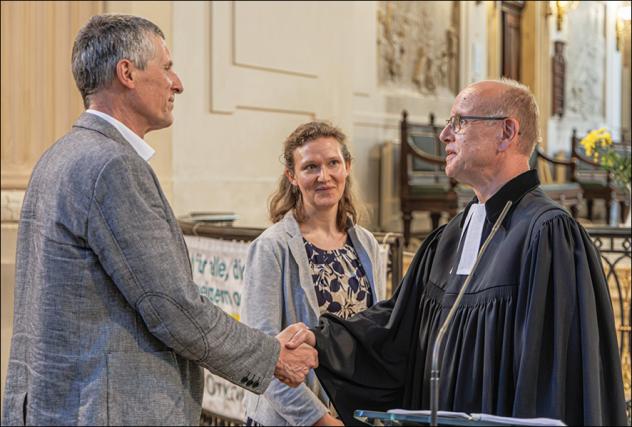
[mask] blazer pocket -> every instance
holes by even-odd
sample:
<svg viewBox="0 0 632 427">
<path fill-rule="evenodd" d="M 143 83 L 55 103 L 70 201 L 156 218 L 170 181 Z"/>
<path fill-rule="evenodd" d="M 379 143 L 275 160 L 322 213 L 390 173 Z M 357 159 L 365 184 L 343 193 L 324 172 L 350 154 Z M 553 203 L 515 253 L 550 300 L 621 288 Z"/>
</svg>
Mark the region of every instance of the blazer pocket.
<svg viewBox="0 0 632 427">
<path fill-rule="evenodd" d="M 183 385 L 174 352 L 170 351 L 162 352 L 116 352 L 107 354 L 107 399 L 108 425 L 180 425 L 189 423 L 191 414 L 187 414 L 185 383 Z"/>
</svg>

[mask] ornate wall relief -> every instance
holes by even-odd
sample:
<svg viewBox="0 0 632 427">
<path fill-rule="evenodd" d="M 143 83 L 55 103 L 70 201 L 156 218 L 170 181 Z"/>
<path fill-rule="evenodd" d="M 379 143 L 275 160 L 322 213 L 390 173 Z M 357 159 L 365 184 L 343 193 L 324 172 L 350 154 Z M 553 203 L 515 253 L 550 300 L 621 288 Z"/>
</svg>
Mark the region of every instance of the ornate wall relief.
<svg viewBox="0 0 632 427">
<path fill-rule="evenodd" d="M 568 112 L 586 119 L 604 116 L 605 76 L 606 63 L 605 16 L 605 5 L 600 2 L 579 2 L 578 8 L 569 13 L 567 60 L 566 108 Z"/>
<path fill-rule="evenodd" d="M 414 2 L 380 1 L 378 8 L 378 81 L 382 87 L 394 89 L 405 89 L 426 95 L 435 95 L 447 93 L 454 94 L 458 91 L 459 5 L 457 1 L 441 2 Z"/>
</svg>

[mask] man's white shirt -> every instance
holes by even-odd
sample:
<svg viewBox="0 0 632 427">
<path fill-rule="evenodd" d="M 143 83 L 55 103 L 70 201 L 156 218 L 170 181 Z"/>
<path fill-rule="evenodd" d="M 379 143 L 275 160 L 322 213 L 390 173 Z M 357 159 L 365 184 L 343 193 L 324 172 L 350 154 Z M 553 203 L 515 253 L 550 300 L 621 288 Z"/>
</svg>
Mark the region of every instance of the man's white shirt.
<svg viewBox="0 0 632 427">
<path fill-rule="evenodd" d="M 121 122 L 106 113 L 91 109 L 87 109 L 86 112 L 102 118 L 115 127 L 123 137 L 128 142 L 141 158 L 147 161 L 155 154 L 155 150 L 150 146 L 141 138 Z"/>
</svg>

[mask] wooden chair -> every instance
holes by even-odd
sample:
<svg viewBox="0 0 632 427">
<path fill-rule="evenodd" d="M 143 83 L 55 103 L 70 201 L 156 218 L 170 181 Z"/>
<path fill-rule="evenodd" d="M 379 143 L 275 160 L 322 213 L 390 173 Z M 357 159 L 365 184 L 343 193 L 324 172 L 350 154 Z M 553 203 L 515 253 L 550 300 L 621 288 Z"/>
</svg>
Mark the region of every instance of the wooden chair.
<svg viewBox="0 0 632 427">
<path fill-rule="evenodd" d="M 472 191 L 458 185 L 456 181 L 447 177 L 444 172 L 445 166 L 442 143 L 439 139 L 440 128 L 434 125 L 434 115 L 430 113 L 429 124 L 409 123 L 407 111 L 403 111 L 400 125 L 401 135 L 399 176 L 400 174 L 400 203 L 404 228 L 404 244 L 408 245 L 411 235 L 412 212 L 417 211 L 424 211 L 430 213 L 433 229 L 437 227 L 442 213 L 446 212 L 453 217 L 458 211 L 473 195 Z"/>
<path fill-rule="evenodd" d="M 583 192 L 581 186 L 570 178 L 565 182 L 555 182 L 552 177 L 552 171 L 555 166 L 561 166 L 568 171 L 563 175 L 570 177 L 575 167 L 575 163 L 573 159 L 567 160 L 559 159 L 555 159 L 545 154 L 537 144 L 530 160 L 530 165 L 532 169 L 537 169 L 542 189 L 551 199 L 570 211 L 573 217 L 577 218 L 580 206 L 583 200 Z"/>
<path fill-rule="evenodd" d="M 604 170 L 600 165 L 587 157 L 583 148 L 580 144 L 577 135 L 576 129 L 573 129 L 571 145 L 571 157 L 575 162 L 575 167 L 572 171 L 572 180 L 581 186 L 587 205 L 587 215 L 589 220 L 593 221 L 593 208 L 595 200 L 604 200 L 607 211 L 613 200 L 618 200 L 620 204 L 620 220 L 624 221 L 630 208 L 630 200 L 623 189 L 615 185 L 611 175 Z M 622 143 L 613 143 L 616 149 L 629 156 L 630 154 L 630 146 Z"/>
</svg>

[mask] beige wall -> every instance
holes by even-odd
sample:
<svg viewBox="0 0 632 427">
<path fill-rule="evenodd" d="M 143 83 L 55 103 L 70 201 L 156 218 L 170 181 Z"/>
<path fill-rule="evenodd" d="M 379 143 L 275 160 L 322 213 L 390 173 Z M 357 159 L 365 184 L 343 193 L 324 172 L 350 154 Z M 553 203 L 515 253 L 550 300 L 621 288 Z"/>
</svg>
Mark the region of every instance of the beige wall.
<svg viewBox="0 0 632 427">
<path fill-rule="evenodd" d="M 2 2 L 1 71 L 2 75 L 1 84 L 2 103 L 1 112 L 1 189 L 25 189 L 32 168 L 42 152 L 67 131 L 75 119 L 83 109 L 81 99 L 70 74 L 70 60 L 72 44 L 77 31 L 86 19 L 99 8 L 94 2 L 16 2 Z"/>
<path fill-rule="evenodd" d="M 184 93 L 177 98 L 173 131 L 173 148 L 174 207 L 177 214 L 199 211 L 232 211 L 239 215 L 238 225 L 263 226 L 267 224 L 266 199 L 273 190 L 283 168 L 279 159 L 284 139 L 297 125 L 316 118 L 329 120 L 346 130 L 354 147 L 351 124 L 351 43 L 353 2 L 332 2 L 325 5 L 313 2 L 174 2 L 172 24 L 175 67 L 185 85 Z"/>
<path fill-rule="evenodd" d="M 283 140 L 299 124 L 315 118 L 329 120 L 343 129 L 349 137 L 354 158 L 353 173 L 355 188 L 369 209 L 365 224 L 377 228 L 379 200 L 379 146 L 386 142 L 398 143 L 398 127 L 402 109 L 407 109 L 413 120 L 425 120 L 432 111 L 440 121 L 446 119 L 455 94 L 443 91 L 433 95 L 422 95 L 414 91 L 381 87 L 378 80 L 378 2 L 174 2 L 172 28 L 175 68 L 183 80 L 185 91 L 176 101 L 175 123 L 172 129 L 174 208 L 178 215 L 194 211 L 234 211 L 239 217 L 238 225 L 267 226 L 266 201 L 283 170 L 279 160 Z M 487 45 L 485 26 L 487 4 L 463 1 L 460 7 L 459 69 L 461 86 L 487 75 L 486 53 Z M 394 201 L 391 212 L 393 228 L 400 225 L 399 210 Z"/>
</svg>

